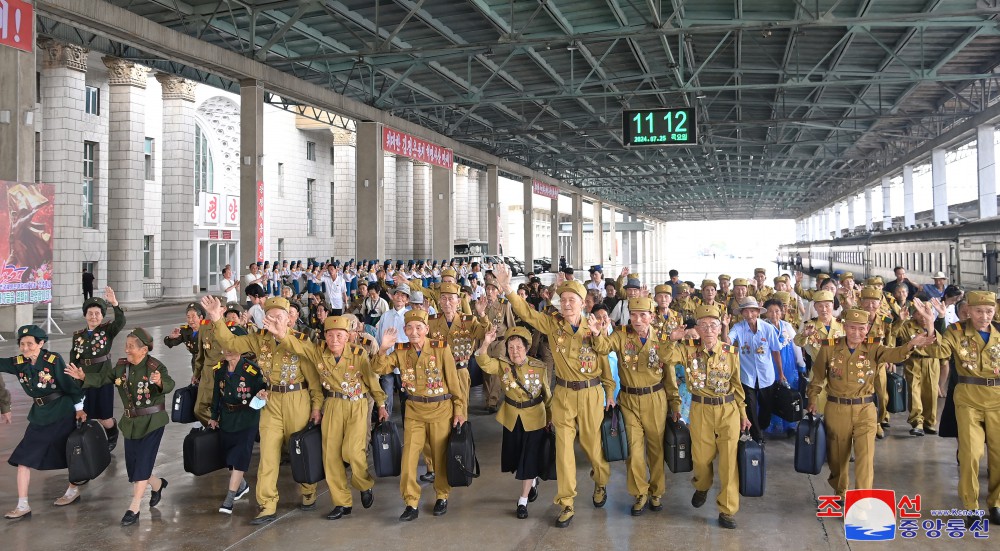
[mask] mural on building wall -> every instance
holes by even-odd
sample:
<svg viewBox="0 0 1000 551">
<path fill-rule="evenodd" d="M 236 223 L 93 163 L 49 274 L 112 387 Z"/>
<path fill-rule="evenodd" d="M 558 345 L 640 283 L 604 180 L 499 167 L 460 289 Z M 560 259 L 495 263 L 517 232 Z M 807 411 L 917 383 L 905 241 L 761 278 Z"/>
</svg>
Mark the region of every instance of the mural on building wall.
<svg viewBox="0 0 1000 551">
<path fill-rule="evenodd" d="M 8 208 L 0 211 L 0 257 L 5 259 L 3 268 L 0 272 L 0 305 L 44 303 L 52 301 L 52 263 L 53 257 L 51 240 L 53 229 L 54 186 L 50 184 L 41 184 L 0 181 L 0 187 L 7 199 Z"/>
</svg>

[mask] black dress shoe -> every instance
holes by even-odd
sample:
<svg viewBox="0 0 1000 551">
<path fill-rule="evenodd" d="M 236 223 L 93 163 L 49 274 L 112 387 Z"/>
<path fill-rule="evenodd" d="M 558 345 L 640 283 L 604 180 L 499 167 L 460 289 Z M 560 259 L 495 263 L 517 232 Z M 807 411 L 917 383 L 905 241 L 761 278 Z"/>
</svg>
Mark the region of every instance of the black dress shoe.
<svg viewBox="0 0 1000 551">
<path fill-rule="evenodd" d="M 373 503 L 374 499 L 373 490 L 369 489 L 361 492 L 361 498 L 362 506 L 366 509 L 371 507 Z"/>
<path fill-rule="evenodd" d="M 162 492 L 166 489 L 168 485 L 168 480 L 161 478 L 161 486 L 160 490 L 156 491 L 151 491 L 151 495 L 149 503 L 149 507 L 156 507 L 161 500 L 162 496 Z"/>
<path fill-rule="evenodd" d="M 331 520 L 336 520 L 341 518 L 344 516 L 350 515 L 352 511 L 352 507 L 346 507 L 337 505 L 327 516 L 326 514 L 326 519 Z"/>
<path fill-rule="evenodd" d="M 931 427 L 926 427 L 925 426 L 924 431 L 927 435 L 937 435 L 937 430 Z"/>
<path fill-rule="evenodd" d="M 423 475 L 419 475 L 419 480 L 423 482 L 432 483 L 435 481 L 435 473 L 433 472 L 428 472 Z"/>
<path fill-rule="evenodd" d="M 699 508 L 705 504 L 707 499 L 708 491 L 700 491 L 696 490 L 691 499 L 691 503 L 695 508 Z"/>
<path fill-rule="evenodd" d="M 441 516 L 447 513 L 448 503 L 447 499 L 438 499 L 435 504 L 433 510 L 433 516 Z"/>
<path fill-rule="evenodd" d="M 883 429 L 887 429 L 890 428 L 890 423 L 888 422 L 881 422 L 880 425 Z"/>
<path fill-rule="evenodd" d="M 965 516 L 964 519 L 965 526 L 967 530 L 971 529 L 974 522 L 981 520 L 984 517 L 976 516 Z"/>
<path fill-rule="evenodd" d="M 277 518 L 276 514 L 272 514 L 268 515 L 261 515 L 253 519 L 250 523 L 252 525 L 262 525 L 270 523 L 276 520 Z"/>
<path fill-rule="evenodd" d="M 116 421 L 112 428 L 106 430 L 109 451 L 113 451 L 116 447 L 119 439 L 119 431 L 118 426 Z"/>
<path fill-rule="evenodd" d="M 404 511 L 399 518 L 401 522 L 402 521 L 410 521 L 414 520 L 418 518 L 418 510 L 415 508 L 407 505 Z"/>
<path fill-rule="evenodd" d="M 718 520 L 721 527 L 728 529 L 737 529 L 737 524 L 735 518 L 731 515 L 720 513 Z"/>
<path fill-rule="evenodd" d="M 527 498 L 529 502 L 534 502 L 537 498 L 538 497 L 537 486 L 532 486 L 530 490 L 529 491 Z"/>
<path fill-rule="evenodd" d="M 989 517 L 992 524 L 996 525 L 1000 525 L 1000 507 L 992 507 L 989 511 Z"/>
<path fill-rule="evenodd" d="M 136 524 L 138 521 L 140 513 L 127 510 L 121 521 L 121 526 L 130 526 Z"/>
<path fill-rule="evenodd" d="M 516 515 L 518 519 L 526 519 L 528 516 L 527 505 L 518 505 L 516 511 Z"/>
</svg>

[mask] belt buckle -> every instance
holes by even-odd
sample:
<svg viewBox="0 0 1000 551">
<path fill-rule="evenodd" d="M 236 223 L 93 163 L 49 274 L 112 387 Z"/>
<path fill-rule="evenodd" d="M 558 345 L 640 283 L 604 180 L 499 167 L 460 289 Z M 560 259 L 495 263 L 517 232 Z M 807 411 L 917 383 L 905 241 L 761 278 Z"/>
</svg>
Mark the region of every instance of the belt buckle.
<svg viewBox="0 0 1000 551">
<path fill-rule="evenodd" d="M 40 407 L 45 405 L 43 398 L 39 397 L 33 399 L 36 405 L 40 406 Z"/>
<path fill-rule="evenodd" d="M 991 387 L 996 387 L 999 379 L 993 378 L 989 379 L 986 379 L 986 385 L 984 386 Z"/>
</svg>

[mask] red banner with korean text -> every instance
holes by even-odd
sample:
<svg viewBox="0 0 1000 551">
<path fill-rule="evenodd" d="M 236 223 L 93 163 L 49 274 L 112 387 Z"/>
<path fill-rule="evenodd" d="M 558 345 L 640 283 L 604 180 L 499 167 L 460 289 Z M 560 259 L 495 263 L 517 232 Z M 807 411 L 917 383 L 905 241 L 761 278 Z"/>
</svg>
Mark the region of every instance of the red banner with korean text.
<svg viewBox="0 0 1000 551">
<path fill-rule="evenodd" d="M 9 46 L 27 52 L 32 52 L 34 40 L 33 15 L 33 6 L 22 0 L 0 0 L 0 45 Z"/>
<path fill-rule="evenodd" d="M 7 201 L 7 208 L 0 211 L 0 259 L 4 260 L 0 274 L 0 305 L 48 303 L 52 298 L 52 266 L 53 262 L 52 241 L 54 214 L 54 185 L 50 184 L 0 181 L 0 188 Z"/>
<path fill-rule="evenodd" d="M 559 194 L 559 190 L 558 186 L 548 184 L 538 180 L 532 180 L 533 189 L 533 193 L 545 197 L 552 199 L 558 199 Z"/>
<path fill-rule="evenodd" d="M 257 213 L 256 236 L 256 262 L 263 262 L 264 258 L 264 183 L 262 180 L 257 182 Z"/>
<path fill-rule="evenodd" d="M 383 151 L 407 157 L 414 160 L 450 169 L 453 167 L 453 150 L 439 146 L 407 134 L 387 127 L 383 127 Z"/>
</svg>

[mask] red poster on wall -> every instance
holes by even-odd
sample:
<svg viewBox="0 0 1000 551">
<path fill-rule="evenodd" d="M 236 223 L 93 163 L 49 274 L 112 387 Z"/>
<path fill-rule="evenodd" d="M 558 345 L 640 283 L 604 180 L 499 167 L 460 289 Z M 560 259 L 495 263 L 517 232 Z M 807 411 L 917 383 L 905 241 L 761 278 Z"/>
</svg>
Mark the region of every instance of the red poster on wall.
<svg viewBox="0 0 1000 551">
<path fill-rule="evenodd" d="M 52 302 L 52 244 L 54 201 L 54 186 L 49 184 L 0 181 L 0 189 L 7 200 L 7 208 L 0 211 L 0 256 L 3 260 L 3 266 L 0 272 L 0 305 L 31 304 Z"/>
<path fill-rule="evenodd" d="M 416 161 L 423 162 L 450 169 L 453 167 L 453 150 L 428 142 L 410 135 L 387 127 L 383 127 L 383 150 L 387 152 L 408 157 Z"/>
<path fill-rule="evenodd" d="M 257 182 L 257 205 L 256 250 L 256 261 L 261 263 L 264 259 L 264 182 L 261 180 Z"/>
<path fill-rule="evenodd" d="M 22 0 L 0 0 L 0 45 L 9 46 L 27 52 L 32 52 L 34 40 L 33 33 L 33 6 Z"/>
</svg>

